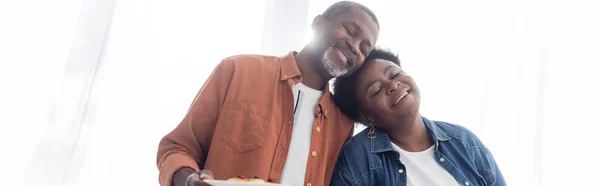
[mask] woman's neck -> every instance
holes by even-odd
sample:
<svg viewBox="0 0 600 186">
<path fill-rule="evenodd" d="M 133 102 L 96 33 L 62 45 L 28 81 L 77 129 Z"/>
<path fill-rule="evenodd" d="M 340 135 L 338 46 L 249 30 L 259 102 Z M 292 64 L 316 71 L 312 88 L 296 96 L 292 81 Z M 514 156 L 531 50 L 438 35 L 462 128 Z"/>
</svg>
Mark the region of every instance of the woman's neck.
<svg viewBox="0 0 600 186">
<path fill-rule="evenodd" d="M 390 137 L 391 141 L 399 147 L 406 151 L 413 152 L 419 152 L 425 150 L 433 145 L 433 141 L 427 129 L 421 116 L 419 114 L 414 121 L 405 123 L 399 124 L 397 128 L 386 131 Z"/>
</svg>

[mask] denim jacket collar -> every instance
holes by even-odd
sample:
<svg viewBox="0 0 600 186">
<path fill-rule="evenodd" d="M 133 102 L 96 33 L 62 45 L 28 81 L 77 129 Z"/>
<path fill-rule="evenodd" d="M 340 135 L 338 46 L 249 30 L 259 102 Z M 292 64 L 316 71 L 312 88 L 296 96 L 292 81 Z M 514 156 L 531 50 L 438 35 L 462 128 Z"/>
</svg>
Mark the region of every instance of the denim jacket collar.
<svg viewBox="0 0 600 186">
<path fill-rule="evenodd" d="M 380 153 L 390 151 L 394 151 L 392 146 L 391 141 L 387 133 L 380 129 L 375 128 L 376 138 L 370 138 L 371 153 Z M 434 121 L 431 121 L 424 117 L 422 118 L 427 129 L 435 144 L 435 149 L 437 152 L 439 145 L 439 141 L 446 141 L 451 138 L 441 129 L 436 125 Z M 369 130 L 368 128 L 365 130 Z"/>
</svg>

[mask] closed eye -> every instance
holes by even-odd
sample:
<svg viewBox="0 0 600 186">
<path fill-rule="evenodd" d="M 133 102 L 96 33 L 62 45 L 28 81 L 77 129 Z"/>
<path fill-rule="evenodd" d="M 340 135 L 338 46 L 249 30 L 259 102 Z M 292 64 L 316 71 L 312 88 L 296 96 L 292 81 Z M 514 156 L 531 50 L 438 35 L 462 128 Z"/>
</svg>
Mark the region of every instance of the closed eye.
<svg viewBox="0 0 600 186">
<path fill-rule="evenodd" d="M 377 90 L 372 96 L 375 96 L 381 92 L 383 88 L 384 87 L 380 85 Z"/>
<path fill-rule="evenodd" d="M 381 85 L 379 85 L 377 90 L 372 96 L 372 97 L 377 95 L 383 90 L 383 86 Z M 400 76 L 402 74 L 400 73 L 397 73 L 393 74 L 390 78 L 390 79 L 394 79 Z"/>
<path fill-rule="evenodd" d="M 354 36 L 354 34 L 348 27 L 344 27 L 348 35 L 353 36 Z"/>
</svg>

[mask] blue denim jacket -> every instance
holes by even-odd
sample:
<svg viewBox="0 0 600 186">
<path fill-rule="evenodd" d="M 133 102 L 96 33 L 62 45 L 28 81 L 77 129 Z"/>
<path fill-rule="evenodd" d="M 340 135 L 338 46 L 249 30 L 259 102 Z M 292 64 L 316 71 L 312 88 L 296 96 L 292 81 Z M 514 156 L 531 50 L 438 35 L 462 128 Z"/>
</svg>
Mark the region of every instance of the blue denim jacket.
<svg viewBox="0 0 600 186">
<path fill-rule="evenodd" d="M 491 153 L 473 133 L 464 127 L 443 122 L 433 121 L 423 118 L 425 124 L 435 144 L 434 156 L 437 162 L 457 180 L 459 184 L 469 186 L 497 186 L 506 185 L 503 177 Z M 364 185 L 373 186 L 394 185 L 405 186 L 407 178 L 405 172 L 399 169 L 406 170 L 399 158 L 399 153 L 393 150 L 390 139 L 387 134 L 383 131 L 376 129 L 376 138 L 367 138 L 368 128 L 349 140 L 344 146 L 337 161 L 333 175 L 331 185 L 336 186 L 349 186 Z"/>
</svg>

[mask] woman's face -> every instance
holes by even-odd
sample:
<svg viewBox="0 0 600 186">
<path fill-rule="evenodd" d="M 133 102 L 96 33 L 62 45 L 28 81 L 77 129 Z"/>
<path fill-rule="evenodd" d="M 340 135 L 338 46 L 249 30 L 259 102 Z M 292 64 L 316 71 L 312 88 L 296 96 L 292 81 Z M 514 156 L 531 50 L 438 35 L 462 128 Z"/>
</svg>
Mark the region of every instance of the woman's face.
<svg viewBox="0 0 600 186">
<path fill-rule="evenodd" d="M 412 77 L 405 73 L 402 68 L 390 61 L 381 59 L 377 59 L 365 63 L 362 68 L 358 73 L 356 92 L 357 100 L 364 116 L 373 119 L 376 126 L 385 129 L 391 129 L 397 127 L 398 124 L 410 122 L 414 122 L 419 115 L 420 95 L 418 88 Z"/>
</svg>

